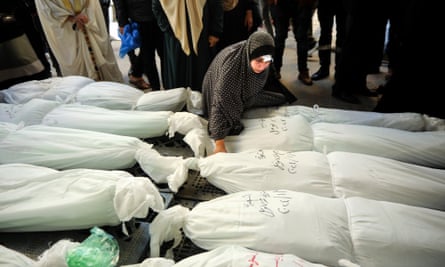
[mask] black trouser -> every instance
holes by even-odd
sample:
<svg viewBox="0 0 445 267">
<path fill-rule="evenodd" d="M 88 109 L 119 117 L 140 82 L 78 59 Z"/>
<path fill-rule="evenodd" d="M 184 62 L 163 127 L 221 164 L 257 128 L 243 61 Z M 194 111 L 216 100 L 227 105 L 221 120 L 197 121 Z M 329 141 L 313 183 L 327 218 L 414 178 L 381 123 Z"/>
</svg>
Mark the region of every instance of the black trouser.
<svg viewBox="0 0 445 267">
<path fill-rule="evenodd" d="M 156 63 L 156 50 L 159 56 L 162 56 L 162 40 L 163 36 L 155 20 L 152 21 L 138 22 L 139 27 L 138 27 L 141 40 L 141 45 L 139 54 L 136 59 L 133 66 L 133 75 L 136 77 L 141 77 L 144 72 L 147 76 L 150 84 L 153 90 L 160 90 L 160 81 L 159 74 Z"/>
<path fill-rule="evenodd" d="M 292 28 L 297 44 L 297 50 L 298 72 L 308 71 L 307 63 L 308 41 L 308 30 L 312 22 L 312 15 L 313 7 L 310 6 L 304 7 L 298 5 L 297 1 L 287 0 L 289 1 L 279 1 L 277 5 L 271 5 L 271 11 L 275 26 L 275 49 L 274 64 L 277 72 L 280 72 L 283 62 L 283 57 L 285 46 L 285 42 L 288 36 L 290 21 L 292 21 Z"/>
<path fill-rule="evenodd" d="M 319 51 L 318 51 L 320 63 L 321 68 L 326 71 L 329 71 L 331 61 L 332 41 L 332 37 L 334 22 L 335 18 L 336 32 L 336 48 L 335 63 L 336 67 L 340 56 L 342 45 L 344 41 L 346 28 L 346 10 L 343 4 L 342 0 L 318 0 L 318 6 L 317 13 L 320 26 Z"/>
<path fill-rule="evenodd" d="M 106 25 L 106 27 L 109 34 L 110 29 L 109 28 L 109 14 L 110 0 L 100 0 L 100 3 L 101 7 L 104 17 Z"/>
<path fill-rule="evenodd" d="M 374 34 L 379 27 L 378 22 L 380 20 L 381 14 L 387 11 L 381 8 L 385 4 L 384 0 L 366 0 L 361 1 L 349 0 L 343 0 L 347 5 L 347 20 L 346 25 L 347 29 L 345 39 L 343 43 L 341 58 L 339 60 L 335 75 L 335 83 L 333 87 L 334 91 L 338 92 L 342 91 L 352 93 L 362 91 L 367 88 L 367 69 L 373 56 L 373 42 Z"/>
</svg>

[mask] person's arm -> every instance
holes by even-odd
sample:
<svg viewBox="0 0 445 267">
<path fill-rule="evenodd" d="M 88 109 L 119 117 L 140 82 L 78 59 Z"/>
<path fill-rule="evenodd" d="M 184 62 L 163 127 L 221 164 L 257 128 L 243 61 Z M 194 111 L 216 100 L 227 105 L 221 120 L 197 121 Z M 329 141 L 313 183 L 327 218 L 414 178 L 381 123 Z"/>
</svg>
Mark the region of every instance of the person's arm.
<svg viewBox="0 0 445 267">
<path fill-rule="evenodd" d="M 83 30 L 85 26 L 89 21 L 89 20 L 88 16 L 82 13 L 79 14 L 74 16 L 69 16 L 68 19 L 72 24 L 73 22 L 73 30 L 74 30 L 78 29 Z"/>
<path fill-rule="evenodd" d="M 114 0 L 114 8 L 116 13 L 116 17 L 118 22 L 119 28 L 122 28 L 122 30 L 124 26 L 129 23 L 129 19 L 127 11 L 127 8 L 125 0 Z"/>
<path fill-rule="evenodd" d="M 167 32 L 171 32 L 172 30 L 170 26 L 170 24 L 166 15 L 159 0 L 153 0 L 152 3 L 152 8 L 153 14 L 161 31 L 164 33 Z"/>
<path fill-rule="evenodd" d="M 226 153 L 227 151 L 225 145 L 224 139 L 217 139 L 219 140 L 215 140 L 215 148 L 213 152 L 213 154 L 215 154 L 221 152 Z"/>
<path fill-rule="evenodd" d="M 209 30 L 208 39 L 209 45 L 210 47 L 214 47 L 217 43 L 218 42 L 223 31 L 224 12 L 223 7 L 223 1 L 221 0 L 213 0 L 211 1 L 207 1 L 207 3 L 209 10 L 209 19 L 208 17 L 209 23 Z"/>
<path fill-rule="evenodd" d="M 243 127 L 241 123 L 241 116 L 243 109 L 243 105 L 241 100 L 241 96 L 235 92 L 230 91 L 230 88 L 225 88 L 229 90 L 218 91 L 220 90 L 216 90 L 213 92 L 224 97 L 218 97 L 219 101 L 213 102 L 212 108 L 209 119 L 209 127 L 210 137 L 215 141 L 215 145 L 214 154 L 220 152 L 227 152 L 224 140 L 227 135 L 237 135 L 242 131 Z"/>
<path fill-rule="evenodd" d="M 258 8 L 256 0 L 247 0 L 245 17 L 244 20 L 244 26 L 249 30 L 247 31 L 251 31 L 253 26 L 254 26 L 254 16 L 255 8 Z"/>
<path fill-rule="evenodd" d="M 250 10 L 246 10 L 245 21 L 244 19 L 244 24 L 247 28 L 249 32 L 252 28 L 253 26 L 253 13 L 252 9 L 248 9 Z"/>
</svg>

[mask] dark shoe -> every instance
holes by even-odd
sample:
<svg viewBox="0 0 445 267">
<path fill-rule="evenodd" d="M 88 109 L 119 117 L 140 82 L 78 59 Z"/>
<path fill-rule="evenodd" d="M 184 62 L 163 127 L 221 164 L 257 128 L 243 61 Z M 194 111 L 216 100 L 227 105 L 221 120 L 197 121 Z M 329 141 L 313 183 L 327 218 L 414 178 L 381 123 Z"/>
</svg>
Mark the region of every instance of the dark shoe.
<svg viewBox="0 0 445 267">
<path fill-rule="evenodd" d="M 308 86 L 313 84 L 311 77 L 310 78 L 309 73 L 308 71 L 304 71 L 299 73 L 298 78 L 303 84 L 308 85 Z"/>
<path fill-rule="evenodd" d="M 329 77 L 329 70 L 325 70 L 321 68 L 311 76 L 312 80 L 319 80 Z"/>
<path fill-rule="evenodd" d="M 134 77 L 134 76 L 130 74 L 129 77 L 129 82 L 135 86 L 137 88 L 143 90 L 149 89 L 151 88 L 150 84 L 149 84 L 141 77 Z"/>
<path fill-rule="evenodd" d="M 339 92 L 333 91 L 332 94 L 332 96 L 343 101 L 353 104 L 360 104 L 360 100 L 355 96 L 349 93 L 345 92 Z"/>
</svg>

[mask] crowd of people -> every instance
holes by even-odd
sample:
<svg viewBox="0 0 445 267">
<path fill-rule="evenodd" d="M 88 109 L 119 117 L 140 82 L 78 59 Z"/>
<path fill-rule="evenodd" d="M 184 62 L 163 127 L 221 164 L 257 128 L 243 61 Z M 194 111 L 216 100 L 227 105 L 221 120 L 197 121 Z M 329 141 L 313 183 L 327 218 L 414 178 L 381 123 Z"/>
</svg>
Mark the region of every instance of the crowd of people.
<svg viewBox="0 0 445 267">
<path fill-rule="evenodd" d="M 334 78 L 331 96 L 350 103 L 361 104 L 356 95 L 373 96 L 383 94 L 375 110 L 381 112 L 417 112 L 444 118 L 444 110 L 440 107 L 437 85 L 426 80 L 427 74 L 422 72 L 430 59 L 417 51 L 425 44 L 421 30 L 431 25 L 428 6 L 419 0 L 399 1 L 368 0 L 364 1 L 342 0 L 191 0 L 180 1 L 160 0 L 113 0 L 120 33 L 127 24 L 137 23 L 141 41 L 138 53 L 133 50 L 127 53 L 132 65 L 128 73 L 130 83 L 142 90 L 156 90 L 186 87 L 202 92 L 205 105 L 205 114 L 210 120 L 209 131 L 218 141 L 228 134 L 240 132 L 241 113 L 252 106 L 291 103 L 297 99 L 280 83 L 286 39 L 291 29 L 296 42 L 296 77 L 304 86 L 310 86 L 315 81 L 329 78 L 330 72 L 333 32 L 336 32 Z M 109 30 L 109 14 L 110 0 L 19 0 L 15 1 L 3 1 L 0 5 L 0 28 L 3 34 L 0 38 L 0 85 L 2 89 L 26 80 L 43 79 L 53 76 L 81 75 L 100 81 L 124 82 L 111 45 Z M 316 10 L 320 24 L 320 36 L 318 42 L 319 69 L 311 75 L 308 66 L 308 53 L 311 47 L 312 21 Z M 388 56 L 390 73 L 387 84 L 376 90 L 367 89 L 366 76 L 378 71 L 384 55 Z M 414 85 L 422 88 L 422 94 L 410 88 Z M 389 36 L 385 42 L 387 24 L 391 26 Z M 156 63 L 156 55 L 160 60 L 160 67 Z M 51 66 L 57 71 L 51 74 Z M 263 25 L 266 30 L 259 30 Z"/>
</svg>

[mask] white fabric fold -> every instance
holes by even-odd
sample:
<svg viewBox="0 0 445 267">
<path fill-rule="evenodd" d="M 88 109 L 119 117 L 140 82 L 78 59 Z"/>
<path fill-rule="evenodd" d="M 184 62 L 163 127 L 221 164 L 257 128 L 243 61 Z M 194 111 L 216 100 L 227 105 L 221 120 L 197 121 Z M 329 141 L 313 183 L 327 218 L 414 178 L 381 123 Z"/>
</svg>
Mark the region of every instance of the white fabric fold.
<svg viewBox="0 0 445 267">
<path fill-rule="evenodd" d="M 56 101 L 35 98 L 23 104 L 14 104 L 0 103 L 0 121 L 4 122 L 8 122 L 17 124 L 22 122 L 27 125 L 41 124 L 44 117 L 52 110 L 62 104 Z"/>
<path fill-rule="evenodd" d="M 88 105 L 110 109 L 129 110 L 134 109 L 138 99 L 144 95 L 144 92 L 140 90 L 130 86 L 126 84 L 115 82 L 108 82 L 104 81 L 102 82 L 96 82 L 88 84 L 79 90 L 76 95 L 76 102 L 86 105 Z"/>
<path fill-rule="evenodd" d="M 168 119 L 174 113 L 170 111 L 147 111 L 125 110 L 114 110 L 93 106 L 77 104 L 66 104 L 59 106 L 46 114 L 42 120 L 42 124 L 52 126 L 86 130 L 142 138 L 149 138 L 163 136 L 168 132 Z"/>
<path fill-rule="evenodd" d="M 35 267 L 36 265 L 36 261 L 35 261 L 23 254 L 11 249 L 4 246 L 0 244 L 0 266 L 11 267 Z"/>
<path fill-rule="evenodd" d="M 244 191 L 230 194 L 199 203 L 191 210 L 181 206 L 176 206 L 160 212 L 153 222 L 151 246 L 152 256 L 158 256 L 159 246 L 164 241 L 181 239 L 179 235 L 181 227 L 185 236 L 202 249 L 211 250 L 226 245 L 237 245 L 264 252 L 279 254 L 294 254 L 308 261 L 331 266 L 356 266 L 355 262 L 361 266 L 381 267 L 389 264 L 397 267 L 440 266 L 445 260 L 445 212 L 441 211 L 401 204 L 354 197 L 342 199 L 321 197 L 310 194 L 285 190 L 274 190 L 270 191 Z"/>
<path fill-rule="evenodd" d="M 314 150 L 326 153 L 340 151 L 373 155 L 390 158 L 392 159 L 433 168 L 445 168 L 445 131 L 432 131 L 414 132 L 388 128 L 363 125 L 359 125 L 328 123 L 312 123 Z"/>
<path fill-rule="evenodd" d="M 94 83 L 94 80 L 83 76 L 71 75 L 73 76 L 57 77 L 52 77 L 41 80 L 33 80 L 20 83 L 14 85 L 5 90 L 1 90 L 0 92 L 3 96 L 5 102 L 11 104 L 23 104 L 35 98 L 40 98 L 48 100 L 56 101 L 60 100 L 65 103 L 69 103 L 74 101 L 73 96 L 75 96 L 80 89 L 90 83 Z"/>
<path fill-rule="evenodd" d="M 173 248 L 177 247 L 182 239 L 181 227 L 182 229 L 186 222 L 187 217 L 190 212 L 188 208 L 177 205 L 165 210 L 164 210 L 157 214 L 157 215 L 150 225 L 150 257 L 160 257 L 160 247 L 163 242 L 167 241 L 174 240 L 173 246 L 169 250 L 167 253 L 167 258 L 172 258 L 172 252 Z"/>
<path fill-rule="evenodd" d="M 195 157 L 203 157 L 212 153 L 213 153 L 214 145 L 214 141 L 209 138 L 208 131 L 207 129 L 197 128 L 191 130 L 185 135 L 183 139 L 185 143 L 187 143 L 193 152 Z"/>
<path fill-rule="evenodd" d="M 162 156 L 160 153 L 153 149 L 142 149 L 137 151 L 135 157 L 139 164 L 142 170 L 152 179 L 157 183 L 167 183 L 169 187 L 173 192 L 177 192 L 180 186 L 184 184 L 188 177 L 188 170 L 185 165 L 182 157 L 168 156 Z"/>
<path fill-rule="evenodd" d="M 141 267 L 187 267 L 208 266 L 217 267 L 240 266 L 246 266 L 246 264 L 252 264 L 254 266 L 271 266 L 290 267 L 328 267 L 321 264 L 314 264 L 292 254 L 275 254 L 252 250 L 241 246 L 233 245 L 225 245 L 206 252 L 204 252 L 190 256 L 180 261 L 175 264 L 172 260 L 163 258 L 147 258 L 140 264 L 136 266 Z M 124 266 L 126 267 L 130 267 L 134 265 Z"/>
<path fill-rule="evenodd" d="M 197 161 L 201 176 L 206 178 L 211 184 L 223 190 L 228 193 L 232 193 L 249 190 L 267 190 L 284 189 L 315 194 L 316 195 L 328 197 L 334 197 L 334 194 L 329 163 L 327 158 L 324 154 L 313 151 L 304 151 L 294 152 L 275 150 L 261 150 L 252 150 L 236 153 L 220 153 L 204 158 L 202 158 Z"/>
<path fill-rule="evenodd" d="M 239 136 L 227 136 L 225 139 L 226 148 L 228 152 L 239 152 L 257 148 L 266 149 L 275 149 L 287 151 L 304 151 L 313 150 L 313 135 L 311 127 L 304 117 L 300 115 L 293 116 L 285 117 L 278 116 L 269 118 L 251 119 L 242 119 L 242 124 L 244 125 L 244 129 Z"/>
<path fill-rule="evenodd" d="M 0 191 L 2 195 L 0 199 L 0 229 L 7 232 L 48 231 L 84 229 L 99 225 L 117 225 L 122 222 L 128 221 L 133 218 L 145 218 L 148 214 L 150 208 L 156 211 L 164 210 L 164 202 L 159 192 L 149 179 L 145 177 L 134 177 L 126 171 L 109 171 L 86 169 L 73 169 L 62 171 L 51 170 L 37 166 L 22 164 L 13 164 L 9 165 L 0 165 Z M 21 173 L 22 168 L 30 171 Z M 26 173 L 33 173 L 27 177 Z"/>
<path fill-rule="evenodd" d="M 250 190 L 263 190 L 284 189 L 314 194 L 320 196 L 344 198 L 358 196 L 377 200 L 381 200 L 441 210 L 445 210 L 445 169 L 439 169 L 426 167 L 377 156 L 346 152 L 331 152 L 327 155 L 313 151 L 301 151 L 293 152 L 274 150 L 264 150 L 259 149 L 235 153 L 220 153 L 204 158 L 189 158 L 184 161 L 188 168 L 200 172 L 201 176 L 206 178 L 209 183 L 228 193 Z"/>
<path fill-rule="evenodd" d="M 346 212 L 346 208 L 342 199 L 336 199 L 320 197 L 308 194 L 284 190 L 276 190 L 274 191 L 246 191 L 230 194 L 200 203 L 190 210 L 181 206 L 175 206 L 158 214 L 153 221 L 151 230 L 152 236 L 151 251 L 159 252 L 158 246 L 164 241 L 178 239 L 179 230 L 181 226 L 185 235 L 195 244 L 203 249 L 210 250 L 223 245 L 238 245 L 255 250 L 271 253 L 282 254 L 287 253 L 297 255 L 309 261 L 316 262 L 330 266 L 337 266 L 338 259 L 349 259 L 353 261 L 352 246 L 349 233 Z"/>
<path fill-rule="evenodd" d="M 188 112 L 174 112 L 168 119 L 169 130 L 168 131 L 170 139 L 175 133 L 179 133 L 185 135 L 191 131 L 195 129 L 199 129 L 206 130 L 207 128 L 207 121 L 203 119 L 199 116 Z"/>
<path fill-rule="evenodd" d="M 37 125 L 27 126 L 11 132 L 9 128 L 0 123 L 0 133 L 10 131 L 10 132 L 0 140 L 0 164 L 15 163 L 25 163 L 48 167 L 61 170 L 63 169 L 84 168 L 108 170 L 115 169 L 126 169 L 134 166 L 136 163 L 135 155 L 137 150 L 142 149 L 152 150 L 152 145 L 142 141 L 138 138 L 91 131 L 41 125 Z"/>
<path fill-rule="evenodd" d="M 153 111 L 170 111 L 177 112 L 181 111 L 185 107 L 187 99 L 187 92 L 185 88 L 181 87 L 167 90 L 154 91 L 148 92 L 144 94 L 138 98 L 135 104 L 134 109 L 138 110 Z"/>
<path fill-rule="evenodd" d="M 357 197 L 345 199 L 348 210 L 348 213 L 351 237 L 354 245 L 354 249 L 356 260 L 361 266 L 377 267 L 389 265 L 396 267 L 442 266 L 445 261 L 445 212 L 424 208 L 381 201 L 375 201 Z"/>
<path fill-rule="evenodd" d="M 291 116 L 299 114 L 305 118 L 308 122 L 312 123 L 321 122 L 365 125 L 390 128 L 412 131 L 424 131 L 427 127 L 426 123 L 427 121 L 423 115 L 419 113 L 404 112 L 402 113 L 381 113 L 369 111 L 348 110 L 332 108 L 324 108 L 317 105 L 311 107 L 299 105 L 291 105 L 287 106 L 265 107 L 251 109 L 242 114 L 244 118 L 259 118 L 279 116 Z"/>
</svg>

